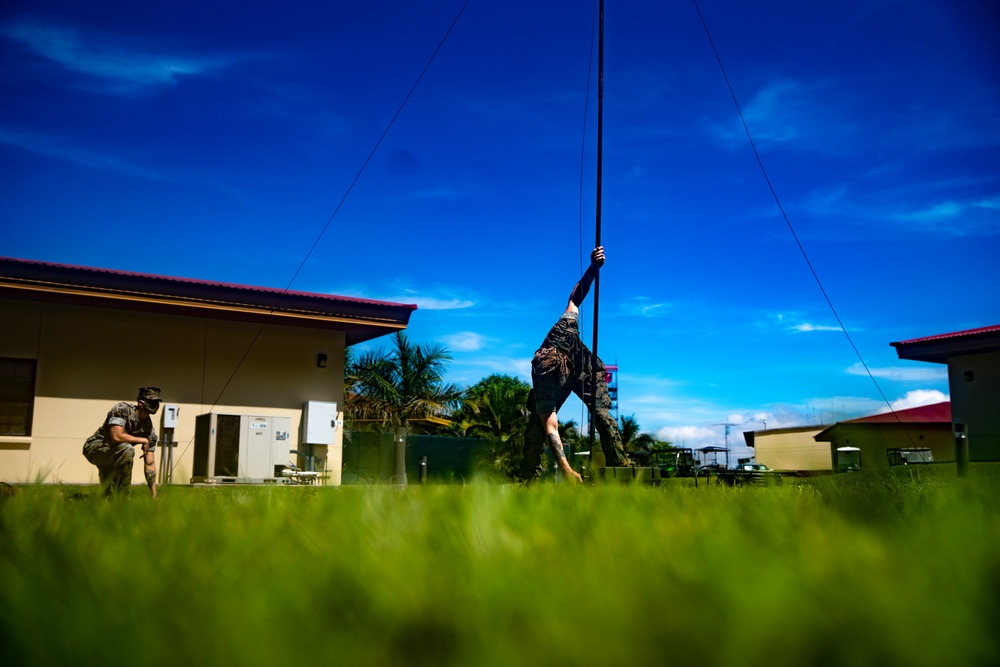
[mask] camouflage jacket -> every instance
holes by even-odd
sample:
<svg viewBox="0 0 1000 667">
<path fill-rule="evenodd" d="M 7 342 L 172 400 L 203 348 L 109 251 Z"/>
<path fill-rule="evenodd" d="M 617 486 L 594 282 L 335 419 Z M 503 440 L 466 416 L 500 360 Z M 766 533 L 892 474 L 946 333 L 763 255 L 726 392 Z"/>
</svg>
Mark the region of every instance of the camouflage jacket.
<svg viewBox="0 0 1000 667">
<path fill-rule="evenodd" d="M 110 410 L 103 424 L 91 438 L 99 438 L 107 442 L 112 442 L 111 433 L 111 427 L 115 425 L 122 426 L 126 434 L 138 437 L 147 438 L 150 444 L 149 451 L 154 451 L 158 439 L 152 421 L 148 416 L 140 422 L 136 405 L 121 401 Z"/>
</svg>

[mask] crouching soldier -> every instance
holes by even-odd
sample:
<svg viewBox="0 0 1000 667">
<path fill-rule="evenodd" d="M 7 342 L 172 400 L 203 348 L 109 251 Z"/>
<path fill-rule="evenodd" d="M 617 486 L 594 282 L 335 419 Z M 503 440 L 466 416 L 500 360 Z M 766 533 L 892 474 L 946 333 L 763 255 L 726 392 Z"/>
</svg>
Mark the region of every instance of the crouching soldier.
<svg viewBox="0 0 1000 667">
<path fill-rule="evenodd" d="M 135 405 L 125 402 L 118 403 L 110 410 L 103 424 L 84 444 L 83 455 L 98 468 L 100 482 L 107 496 L 117 494 L 128 495 L 130 490 L 135 446 L 142 446 L 145 478 L 153 498 L 157 497 L 155 460 L 154 451 L 158 438 L 149 415 L 157 413 L 160 403 L 160 389 L 156 387 L 141 387 Z"/>
</svg>

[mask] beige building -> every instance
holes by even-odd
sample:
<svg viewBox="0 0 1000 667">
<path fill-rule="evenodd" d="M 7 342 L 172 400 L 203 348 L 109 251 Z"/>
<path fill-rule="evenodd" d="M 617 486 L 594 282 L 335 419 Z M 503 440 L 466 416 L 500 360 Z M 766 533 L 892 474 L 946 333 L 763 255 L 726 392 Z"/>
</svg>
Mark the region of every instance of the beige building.
<svg viewBox="0 0 1000 667">
<path fill-rule="evenodd" d="M 82 455 L 82 444 L 103 422 L 109 409 L 118 401 L 134 402 L 138 387 L 152 385 L 162 388 L 163 408 L 153 419 L 163 443 L 166 406 L 176 406 L 172 479 L 185 484 L 193 477 L 196 416 L 211 413 L 288 418 L 291 451 L 303 451 L 301 424 L 304 405 L 310 401 L 342 406 L 345 347 L 404 329 L 415 306 L 351 298 L 12 259 L 0 258 L 0 420 L 0 480 L 8 482 L 97 483 L 97 471 Z M 343 430 L 337 427 L 329 444 L 310 448 L 335 485 L 340 483 Z M 135 465 L 133 482 L 143 484 L 141 465 Z M 158 470 L 168 448 L 157 447 Z"/>
<path fill-rule="evenodd" d="M 972 461 L 1000 461 L 1000 324 L 980 328 L 891 343 L 896 349 L 899 358 L 947 364 L 952 416 L 954 421 L 965 425 L 968 435 L 969 454 Z"/>
<path fill-rule="evenodd" d="M 951 426 L 951 413 L 949 401 L 935 404 L 880 414 L 836 423 L 815 436 L 817 442 L 825 445 L 835 470 L 842 471 L 847 469 L 878 470 L 908 463 L 955 462 L 955 449 Z"/>
<path fill-rule="evenodd" d="M 744 436 L 747 446 L 754 448 L 754 460 L 774 470 L 809 473 L 832 472 L 833 465 L 829 446 L 825 443 L 819 443 L 813 438 L 826 428 L 825 424 L 799 427 L 770 429 L 744 432 Z"/>
</svg>

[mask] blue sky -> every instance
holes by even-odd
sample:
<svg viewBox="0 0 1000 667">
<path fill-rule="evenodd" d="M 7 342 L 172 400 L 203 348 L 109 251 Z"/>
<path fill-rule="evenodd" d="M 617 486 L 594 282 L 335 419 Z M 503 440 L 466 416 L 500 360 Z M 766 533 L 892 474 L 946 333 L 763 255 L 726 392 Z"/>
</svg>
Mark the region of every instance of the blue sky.
<svg viewBox="0 0 1000 667">
<path fill-rule="evenodd" d="M 380 139 L 463 5 L 463 0 L 345 3 L 116 2 L 78 3 L 7 0 L 0 11 L 0 190 L 0 255 L 273 287 L 294 289 L 417 303 L 408 333 L 418 342 L 444 342 L 454 355 L 448 380 L 469 385 L 494 371 L 528 377 L 529 358 L 564 305 L 595 239 L 596 59 L 591 52 L 594 3 L 471 0 L 385 136 Z M 890 342 L 1000 322 L 1000 11 L 994 2 L 701 2 L 704 15 L 771 183 L 840 318 L 889 401 L 899 408 L 945 399 L 948 391 L 944 367 L 898 360 Z M 606 11 L 602 241 L 609 257 L 601 281 L 600 356 L 619 365 L 620 413 L 635 415 L 643 429 L 688 447 L 722 443 L 728 421 L 733 445 L 742 445 L 742 430 L 828 422 L 878 412 L 885 405 L 823 297 L 763 178 L 693 2 L 608 1 Z M 570 402 L 560 417 L 581 421 L 579 402 Z M 584 308 L 584 338 L 590 344 L 591 301 Z"/>
</svg>

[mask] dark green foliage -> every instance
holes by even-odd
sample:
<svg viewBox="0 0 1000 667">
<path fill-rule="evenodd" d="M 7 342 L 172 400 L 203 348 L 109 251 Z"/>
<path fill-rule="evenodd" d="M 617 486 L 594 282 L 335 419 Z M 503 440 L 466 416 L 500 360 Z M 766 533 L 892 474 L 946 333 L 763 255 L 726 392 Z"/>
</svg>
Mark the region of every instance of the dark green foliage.
<svg viewBox="0 0 1000 667">
<path fill-rule="evenodd" d="M 529 416 L 525 405 L 531 385 L 515 377 L 502 374 L 492 374 L 467 389 L 461 410 L 456 421 L 460 422 L 466 436 L 483 438 L 491 442 L 487 448 L 492 467 L 507 478 L 512 478 L 519 468 L 524 441 L 523 437 L 526 421 Z"/>
</svg>

